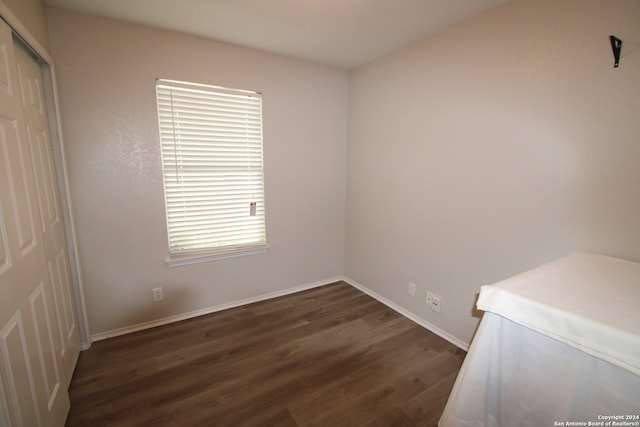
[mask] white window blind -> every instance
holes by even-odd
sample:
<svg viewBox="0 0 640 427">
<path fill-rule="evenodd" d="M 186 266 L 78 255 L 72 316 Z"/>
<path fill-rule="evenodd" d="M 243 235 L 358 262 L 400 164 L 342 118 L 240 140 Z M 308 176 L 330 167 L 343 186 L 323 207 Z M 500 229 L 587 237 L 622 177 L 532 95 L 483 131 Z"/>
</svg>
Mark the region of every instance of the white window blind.
<svg viewBox="0 0 640 427">
<path fill-rule="evenodd" d="M 169 248 L 170 254 L 175 255 L 204 252 L 223 253 L 253 248 L 266 245 L 263 168 L 262 117 L 262 98 L 259 93 L 167 80 L 157 80 L 156 86 Z"/>
</svg>

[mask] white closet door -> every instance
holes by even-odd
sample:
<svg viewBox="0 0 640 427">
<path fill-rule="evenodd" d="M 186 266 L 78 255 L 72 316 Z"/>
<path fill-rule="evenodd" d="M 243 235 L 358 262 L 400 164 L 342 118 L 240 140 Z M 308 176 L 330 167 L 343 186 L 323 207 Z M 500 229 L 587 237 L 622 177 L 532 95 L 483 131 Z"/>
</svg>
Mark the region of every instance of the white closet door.
<svg viewBox="0 0 640 427">
<path fill-rule="evenodd" d="M 53 158 L 43 86 L 42 69 L 40 65 L 22 44 L 14 43 L 14 48 L 26 134 L 32 161 L 37 194 L 41 228 L 55 308 L 56 321 L 58 325 L 60 342 L 60 357 L 65 369 L 64 376 L 68 387 L 80 350 L 80 336 L 71 283 L 64 226 L 60 206 L 60 201 Z"/>
<path fill-rule="evenodd" d="M 39 69 L 37 62 L 13 42 L 11 29 L 0 20 L 0 426 L 63 426 L 69 407 L 67 368 L 62 364 L 71 345 L 63 337 L 71 328 L 60 329 L 61 320 L 67 313 L 61 305 L 71 297 L 60 290 L 59 277 L 67 275 L 62 228 L 46 127 L 32 117 L 29 110 L 39 108 L 35 86 L 42 85 L 32 80 L 33 67 L 25 64 L 30 61 Z"/>
</svg>

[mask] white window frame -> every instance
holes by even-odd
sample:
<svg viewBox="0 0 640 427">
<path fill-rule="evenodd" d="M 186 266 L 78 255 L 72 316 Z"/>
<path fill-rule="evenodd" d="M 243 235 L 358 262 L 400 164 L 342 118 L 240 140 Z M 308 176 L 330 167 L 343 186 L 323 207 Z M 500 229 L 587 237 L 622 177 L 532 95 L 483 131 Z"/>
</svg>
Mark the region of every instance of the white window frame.
<svg viewBox="0 0 640 427">
<path fill-rule="evenodd" d="M 172 80 L 156 79 L 156 90 L 169 256 L 165 262 L 171 267 L 219 259 L 267 252 L 263 161 L 262 94 L 255 92 Z"/>
</svg>

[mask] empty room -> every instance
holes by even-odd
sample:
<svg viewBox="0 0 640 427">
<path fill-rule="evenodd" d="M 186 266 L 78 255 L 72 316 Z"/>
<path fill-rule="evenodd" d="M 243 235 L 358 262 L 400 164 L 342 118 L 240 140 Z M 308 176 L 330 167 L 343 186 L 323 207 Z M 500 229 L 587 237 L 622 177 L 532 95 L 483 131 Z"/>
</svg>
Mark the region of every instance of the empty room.
<svg viewBox="0 0 640 427">
<path fill-rule="evenodd" d="M 0 426 L 504 426 L 640 425 L 640 0 L 295 0 L 0 0 Z"/>
</svg>

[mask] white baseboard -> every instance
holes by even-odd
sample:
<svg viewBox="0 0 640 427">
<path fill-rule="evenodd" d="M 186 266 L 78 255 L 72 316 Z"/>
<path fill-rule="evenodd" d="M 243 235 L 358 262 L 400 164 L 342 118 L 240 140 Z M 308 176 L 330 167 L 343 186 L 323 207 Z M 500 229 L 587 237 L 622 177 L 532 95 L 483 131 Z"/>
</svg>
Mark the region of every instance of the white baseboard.
<svg viewBox="0 0 640 427">
<path fill-rule="evenodd" d="M 464 351 L 468 351 L 469 344 L 446 332 L 398 305 L 394 303 L 359 283 L 345 276 L 340 279 L 373 298 L 407 318 L 444 339 L 453 344 Z"/>
<path fill-rule="evenodd" d="M 275 298 L 307 290 L 343 280 L 342 276 L 336 277 L 272 292 L 254 297 L 234 301 L 210 307 L 142 323 L 112 330 L 91 335 L 91 342 L 98 341 L 147 329 L 217 312 L 224 310 Z"/>
<path fill-rule="evenodd" d="M 98 341 L 164 325 L 241 306 L 271 299 L 303 291 L 330 284 L 339 281 L 343 281 L 373 298 L 407 318 L 451 343 L 468 352 L 469 344 L 448 333 L 387 299 L 359 283 L 345 276 L 335 277 L 303 285 L 293 287 L 253 297 L 235 301 L 189 312 L 112 330 L 91 335 L 91 342 Z M 83 345 L 82 351 L 90 347 L 90 343 L 86 347 Z"/>
</svg>

